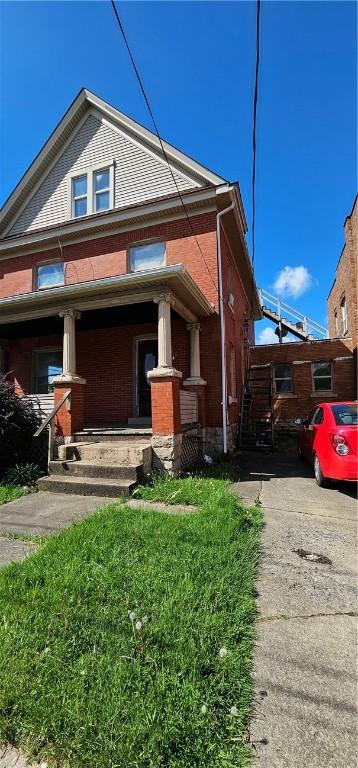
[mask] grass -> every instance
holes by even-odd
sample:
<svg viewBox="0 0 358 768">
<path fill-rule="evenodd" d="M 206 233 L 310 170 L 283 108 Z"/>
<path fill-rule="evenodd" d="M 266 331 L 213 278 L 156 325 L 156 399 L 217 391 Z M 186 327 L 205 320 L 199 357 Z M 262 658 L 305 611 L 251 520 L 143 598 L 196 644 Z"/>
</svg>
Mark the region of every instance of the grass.
<svg viewBox="0 0 358 768">
<path fill-rule="evenodd" d="M 51 767 L 75 768 L 241 768 L 251 761 L 244 737 L 252 698 L 251 663 L 255 610 L 253 583 L 258 556 L 261 521 L 260 511 L 242 509 L 222 479 L 189 478 L 155 483 L 150 491 L 168 500 L 169 487 L 181 503 L 201 501 L 200 514 L 177 516 L 134 510 L 115 503 L 47 541 L 37 553 L 0 571 L 0 740 L 18 745 Z M 128 612 L 135 611 L 137 619 L 146 615 L 149 621 L 136 631 Z M 225 658 L 219 657 L 220 648 L 228 649 Z M 235 716 L 230 715 L 231 706 L 236 708 Z"/>
<path fill-rule="evenodd" d="M 5 503 L 10 502 L 22 496 L 27 494 L 33 490 L 27 487 L 24 488 L 6 485 L 0 485 L 0 506 Z"/>
</svg>

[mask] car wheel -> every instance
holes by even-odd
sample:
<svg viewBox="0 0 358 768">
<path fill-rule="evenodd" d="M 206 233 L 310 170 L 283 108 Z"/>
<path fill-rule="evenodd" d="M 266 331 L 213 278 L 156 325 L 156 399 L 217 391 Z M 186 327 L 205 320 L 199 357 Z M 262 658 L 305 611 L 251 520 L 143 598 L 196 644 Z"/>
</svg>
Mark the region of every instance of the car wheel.
<svg viewBox="0 0 358 768">
<path fill-rule="evenodd" d="M 324 477 L 317 454 L 315 454 L 314 457 L 314 471 L 316 482 L 319 487 L 325 487 L 327 484 L 326 478 Z"/>
</svg>

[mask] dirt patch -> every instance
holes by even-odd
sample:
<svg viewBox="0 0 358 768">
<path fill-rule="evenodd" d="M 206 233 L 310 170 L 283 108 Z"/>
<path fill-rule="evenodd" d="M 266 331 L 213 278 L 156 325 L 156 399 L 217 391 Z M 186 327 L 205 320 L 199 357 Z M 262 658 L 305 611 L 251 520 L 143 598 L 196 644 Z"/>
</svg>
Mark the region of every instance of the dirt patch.
<svg viewBox="0 0 358 768">
<path fill-rule="evenodd" d="M 308 560 L 306 561 L 322 564 L 332 565 L 331 559 L 324 555 L 307 551 L 301 548 L 292 551 L 303 559 Z"/>
</svg>

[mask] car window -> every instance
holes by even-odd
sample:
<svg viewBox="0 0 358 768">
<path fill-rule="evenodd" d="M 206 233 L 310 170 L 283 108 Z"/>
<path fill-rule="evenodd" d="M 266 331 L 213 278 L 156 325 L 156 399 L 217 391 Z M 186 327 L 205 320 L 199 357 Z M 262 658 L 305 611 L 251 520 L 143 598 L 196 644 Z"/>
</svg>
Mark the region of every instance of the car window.
<svg viewBox="0 0 358 768">
<path fill-rule="evenodd" d="M 336 425 L 341 426 L 358 426 L 358 404 L 339 404 L 337 405 L 332 405 L 331 408 L 335 421 Z"/>
<path fill-rule="evenodd" d="M 314 423 L 314 419 L 317 411 L 318 410 L 316 406 L 310 413 L 308 417 L 308 423 L 310 424 Z"/>
<path fill-rule="evenodd" d="M 313 424 L 318 425 L 323 423 L 324 419 L 324 412 L 323 408 L 319 407 L 315 412 L 312 422 Z"/>
</svg>

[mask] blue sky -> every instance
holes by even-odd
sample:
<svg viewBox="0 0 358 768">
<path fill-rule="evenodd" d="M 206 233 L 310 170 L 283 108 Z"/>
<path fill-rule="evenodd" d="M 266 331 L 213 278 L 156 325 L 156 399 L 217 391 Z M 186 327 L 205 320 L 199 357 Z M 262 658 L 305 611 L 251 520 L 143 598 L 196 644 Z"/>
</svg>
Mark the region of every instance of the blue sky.
<svg viewBox="0 0 358 768">
<path fill-rule="evenodd" d="M 258 116 L 256 274 L 258 283 L 270 291 L 281 269 L 304 266 L 310 275 L 294 272 L 287 284 L 295 289 L 306 287 L 302 295 L 286 299 L 323 324 L 326 318 L 326 299 L 343 242 L 343 221 L 351 208 L 357 185 L 356 130 L 356 6 L 355 2 L 262 2 L 261 65 Z M 118 6 L 163 137 L 226 178 L 240 182 L 249 226 L 251 222 L 252 108 L 256 4 L 252 2 L 121 2 Z M 0 130 L 1 198 L 2 204 L 83 85 L 151 128 L 150 120 L 115 22 L 109 2 L 0 2 L 1 54 L 1 96 L 2 106 Z"/>
</svg>

